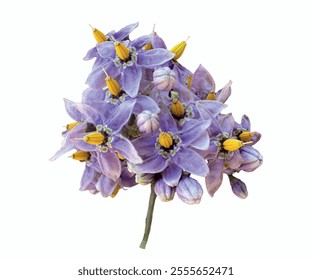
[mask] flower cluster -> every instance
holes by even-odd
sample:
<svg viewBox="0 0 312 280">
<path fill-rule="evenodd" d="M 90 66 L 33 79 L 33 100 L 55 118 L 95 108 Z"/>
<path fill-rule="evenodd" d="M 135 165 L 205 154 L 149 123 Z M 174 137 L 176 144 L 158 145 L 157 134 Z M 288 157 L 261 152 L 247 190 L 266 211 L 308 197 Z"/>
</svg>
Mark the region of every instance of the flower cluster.
<svg viewBox="0 0 312 280">
<path fill-rule="evenodd" d="M 85 84 L 89 85 L 83 92 L 81 102 L 75 102 L 65 99 L 65 109 L 74 122 L 67 125 L 63 135 L 63 145 L 51 159 L 53 160 L 66 153 L 73 150 L 71 158 L 84 163 L 85 167 L 81 180 L 81 190 L 89 190 L 92 194 L 100 193 L 105 197 L 115 197 L 120 189 L 130 188 L 138 184 L 144 185 L 151 184 L 150 206 L 148 211 L 145 234 L 141 246 L 145 248 L 151 224 L 152 212 L 156 196 L 162 201 L 171 201 L 176 194 L 186 204 L 198 204 L 203 194 L 202 186 L 192 175 L 204 177 L 208 193 L 212 197 L 222 184 L 223 176 L 227 175 L 234 194 L 240 198 L 247 198 L 247 189 L 245 183 L 233 175 L 241 171 L 251 172 L 262 164 L 262 155 L 253 147 L 261 137 L 261 134 L 251 130 L 249 118 L 244 114 L 239 122 L 235 121 L 231 113 L 223 114 L 222 110 L 226 107 L 225 103 L 231 94 L 231 81 L 222 88 L 217 91 L 213 78 L 201 64 L 193 73 L 178 62 L 188 43 L 183 41 L 168 49 L 163 39 L 153 30 L 151 34 L 130 40 L 129 35 L 139 24 L 135 23 L 127 26 L 117 32 L 113 31 L 105 34 L 93 27 L 93 34 L 97 42 L 95 47 L 88 51 L 85 60 L 94 59 L 94 64 Z"/>
</svg>

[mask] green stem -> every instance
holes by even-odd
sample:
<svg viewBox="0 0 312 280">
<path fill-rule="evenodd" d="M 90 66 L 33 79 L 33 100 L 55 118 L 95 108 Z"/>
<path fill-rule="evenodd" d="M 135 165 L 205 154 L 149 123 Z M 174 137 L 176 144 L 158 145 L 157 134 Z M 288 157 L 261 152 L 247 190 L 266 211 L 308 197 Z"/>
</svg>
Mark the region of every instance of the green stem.
<svg viewBox="0 0 312 280">
<path fill-rule="evenodd" d="M 151 184 L 151 191 L 149 201 L 148 210 L 145 222 L 145 229 L 143 238 L 141 244 L 140 243 L 140 248 L 145 249 L 149 236 L 151 228 L 152 221 L 154 208 L 155 202 L 157 196 L 154 191 L 155 180 Z"/>
</svg>

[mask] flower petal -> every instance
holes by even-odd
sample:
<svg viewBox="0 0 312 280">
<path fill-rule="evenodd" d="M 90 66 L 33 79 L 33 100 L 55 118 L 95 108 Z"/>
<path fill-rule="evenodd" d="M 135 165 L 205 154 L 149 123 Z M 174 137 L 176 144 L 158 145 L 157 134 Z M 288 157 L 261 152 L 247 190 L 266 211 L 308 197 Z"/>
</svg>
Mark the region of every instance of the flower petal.
<svg viewBox="0 0 312 280">
<path fill-rule="evenodd" d="M 111 144 L 115 150 L 119 153 L 129 161 L 135 164 L 139 164 L 142 163 L 142 160 L 137 151 L 133 145 L 129 140 L 124 137 L 120 136 L 115 136 L 112 141 Z"/>
<path fill-rule="evenodd" d="M 211 91 L 215 91 L 215 84 L 214 80 L 209 72 L 201 65 L 199 65 L 199 66 L 195 71 L 192 79 L 191 88 L 193 88 L 196 93 L 205 92 L 206 94 L 210 92 Z"/>
<path fill-rule="evenodd" d="M 113 181 L 112 179 L 104 175 L 102 175 L 99 179 L 96 185 L 96 189 L 103 195 L 101 196 L 107 197 L 112 194 L 116 187 L 117 187 L 118 183 L 118 182 Z"/>
<path fill-rule="evenodd" d="M 137 22 L 138 23 L 131 24 L 124 27 L 118 31 L 113 35 L 115 39 L 115 40 L 119 41 L 122 40 L 127 39 L 128 35 L 137 27 L 138 27 L 139 23 Z"/>
<path fill-rule="evenodd" d="M 235 122 L 233 117 L 231 113 L 224 115 L 222 119 L 220 121 L 220 125 L 221 131 L 229 134 L 230 135 L 232 135 L 233 130 Z"/>
<path fill-rule="evenodd" d="M 163 104 L 161 104 L 160 107 L 161 108 L 161 112 L 159 115 L 159 125 L 162 131 L 165 132 L 172 132 L 174 135 L 178 133 L 178 131 L 176 123 L 170 112 L 167 107 Z"/>
<path fill-rule="evenodd" d="M 162 177 L 165 183 L 171 187 L 177 186 L 181 177 L 182 171 L 182 169 L 178 166 L 176 164 L 172 163 L 162 172 Z"/>
<path fill-rule="evenodd" d="M 130 118 L 132 113 L 133 108 L 135 104 L 135 100 L 131 99 L 121 103 L 118 107 L 113 113 L 111 117 L 106 123 L 109 128 L 113 130 L 114 133 L 117 133 L 126 125 Z"/>
<path fill-rule="evenodd" d="M 104 58 L 114 58 L 116 55 L 115 47 L 114 46 L 114 42 L 112 41 L 107 41 L 97 44 L 97 50 L 100 56 Z"/>
<path fill-rule="evenodd" d="M 176 152 L 175 156 L 173 158 L 174 163 L 180 167 L 184 170 L 198 176 L 205 176 L 208 174 L 209 170 L 206 161 L 199 154 L 192 150 L 187 148 L 180 148 L 180 150 Z"/>
<path fill-rule="evenodd" d="M 136 67 L 138 66 L 134 64 L 132 66 L 128 66 L 124 69 L 123 74 L 121 80 L 121 84 L 122 88 L 127 94 L 133 98 L 137 96 L 139 89 L 140 83 L 142 76 L 142 71 L 140 67 Z"/>
<path fill-rule="evenodd" d="M 194 120 L 188 122 L 192 124 L 190 127 L 188 124 L 187 128 L 182 130 L 180 134 L 181 139 L 184 146 L 195 145 L 196 147 L 196 143 L 198 139 L 203 140 L 203 139 L 199 139 L 203 136 L 205 140 L 207 137 L 208 136 L 208 142 L 204 146 L 206 150 L 209 146 L 209 138 L 208 133 L 207 135 L 206 131 L 210 125 L 211 122 L 209 120 L 199 121 L 192 121 Z M 197 146 L 201 146 L 199 142 Z"/>
<path fill-rule="evenodd" d="M 147 134 L 149 135 L 144 135 L 140 137 L 133 140 L 132 139 L 132 143 L 137 151 L 138 151 L 139 155 L 144 156 L 149 156 L 154 153 L 156 152 L 155 143 L 156 143 L 156 139 L 158 136 L 158 134 Z"/>
<path fill-rule="evenodd" d="M 153 174 L 161 172 L 167 167 L 168 163 L 166 159 L 162 156 L 158 154 L 156 154 L 149 158 L 145 159 L 143 163 L 141 164 L 135 165 L 133 168 L 136 173 L 151 173 Z"/>
<path fill-rule="evenodd" d="M 109 150 L 106 152 L 99 152 L 97 153 L 97 157 L 100 169 L 101 169 L 102 173 L 110 178 L 115 181 L 120 177 L 121 171 L 121 166 L 120 161 L 115 153 Z"/>
<path fill-rule="evenodd" d="M 167 50 L 159 48 L 160 49 L 154 49 L 140 52 L 138 55 L 138 62 L 137 60 L 138 65 L 142 66 L 145 68 L 152 68 L 163 64 L 171 59 L 176 55 Z"/>
<path fill-rule="evenodd" d="M 245 130 L 250 131 L 251 127 L 251 125 L 249 117 L 247 115 L 243 115 L 241 119 L 241 124 L 242 128 L 247 129 Z"/>
<path fill-rule="evenodd" d="M 79 103 L 73 103 L 72 106 L 73 107 L 79 111 L 82 115 L 85 121 L 89 122 L 95 124 L 93 125 L 101 124 L 102 122 L 101 114 L 96 110 L 92 107 L 87 104 Z"/>
<path fill-rule="evenodd" d="M 98 48 L 94 47 L 90 49 L 87 53 L 83 59 L 84 60 L 90 60 L 96 57 L 97 55 L 97 49 Z"/>
<path fill-rule="evenodd" d="M 218 190 L 221 185 L 223 178 L 223 172 L 224 160 L 220 159 L 217 159 L 210 162 L 209 163 L 209 174 L 205 177 L 206 187 L 208 192 L 211 197 L 213 197 L 215 192 Z"/>
<path fill-rule="evenodd" d="M 223 103 L 225 103 L 231 94 L 231 87 L 232 81 L 229 81 L 226 86 L 224 86 L 221 90 L 217 92 L 216 97 L 217 95 L 217 100 Z"/>
<path fill-rule="evenodd" d="M 149 35 L 146 35 L 142 36 L 136 39 L 131 42 L 131 47 L 133 47 L 138 50 L 142 48 L 145 45 L 151 41 L 151 39 Z"/>
<path fill-rule="evenodd" d="M 80 184 L 80 190 L 83 191 L 88 190 L 91 183 L 96 183 L 97 179 L 96 173 L 94 169 L 90 166 L 86 165 L 85 169 L 82 176 Z"/>
<path fill-rule="evenodd" d="M 74 106 L 75 102 L 69 100 L 65 98 L 64 97 L 65 109 L 66 111 L 71 118 L 77 121 L 83 121 L 84 119 L 82 113 Z"/>
<path fill-rule="evenodd" d="M 145 110 L 147 110 L 153 113 L 159 113 L 160 111 L 160 110 L 156 102 L 151 98 L 145 95 L 138 95 L 136 99 L 136 103 L 133 110 L 133 114 L 139 115 L 137 114 L 139 114 Z"/>
</svg>

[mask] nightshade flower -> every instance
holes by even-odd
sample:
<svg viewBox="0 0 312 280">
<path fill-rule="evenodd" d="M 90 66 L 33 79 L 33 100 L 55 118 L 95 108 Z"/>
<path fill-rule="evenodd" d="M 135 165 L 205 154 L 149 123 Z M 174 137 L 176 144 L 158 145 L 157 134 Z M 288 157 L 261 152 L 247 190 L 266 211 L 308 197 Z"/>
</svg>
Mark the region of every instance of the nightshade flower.
<svg viewBox="0 0 312 280">
<path fill-rule="evenodd" d="M 102 70 L 103 67 L 111 77 L 115 78 L 120 75 L 120 84 L 123 89 L 129 96 L 134 97 L 138 94 L 143 69 L 151 69 L 161 65 L 173 58 L 174 54 L 167 50 L 159 48 L 160 49 L 142 50 L 143 46 L 150 41 L 150 36 L 143 36 L 133 41 L 126 41 L 122 42 L 118 41 L 112 42 L 113 41 L 104 42 L 97 46 L 98 54 L 107 60 L 107 61 L 93 70 L 90 74 L 87 80 L 87 83 L 92 89 L 99 90 L 103 88 L 105 84 L 105 76 Z"/>
<path fill-rule="evenodd" d="M 136 139 L 132 142 L 135 147 L 144 160 L 141 164 L 136 164 L 132 169 L 137 173 L 161 173 L 165 183 L 170 186 L 177 186 L 183 170 L 195 175 L 202 176 L 206 176 L 209 170 L 205 161 L 199 154 L 192 149 L 193 148 L 204 150 L 208 148 L 209 142 L 209 137 L 206 131 L 210 124 L 208 121 L 198 121 L 194 123 L 186 129 L 179 130 L 175 121 L 170 113 L 166 108 L 162 108 L 162 114 L 159 115 L 159 120 L 160 132 L 153 133 L 144 135 Z"/>
</svg>

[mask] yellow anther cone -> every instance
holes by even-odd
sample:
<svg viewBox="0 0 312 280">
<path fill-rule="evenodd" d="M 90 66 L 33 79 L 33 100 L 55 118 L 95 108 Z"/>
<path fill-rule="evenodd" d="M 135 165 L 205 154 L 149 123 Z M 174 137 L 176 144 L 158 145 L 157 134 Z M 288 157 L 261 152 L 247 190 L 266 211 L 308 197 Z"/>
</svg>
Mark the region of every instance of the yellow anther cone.
<svg viewBox="0 0 312 280">
<path fill-rule="evenodd" d="M 183 117 L 185 112 L 183 104 L 178 100 L 176 102 L 172 102 L 171 109 L 172 114 L 177 117 Z"/>
<path fill-rule="evenodd" d="M 166 148 L 170 148 L 172 146 L 173 142 L 173 140 L 170 134 L 165 132 L 161 132 L 159 135 L 159 143 L 162 147 Z"/>
<path fill-rule="evenodd" d="M 95 132 L 88 134 L 83 137 L 83 140 L 87 143 L 93 145 L 99 145 L 103 144 L 105 140 L 105 136 L 102 133 L 98 132 Z"/>
<path fill-rule="evenodd" d="M 90 157 L 90 153 L 85 151 L 78 151 L 74 153 L 73 153 L 70 157 L 75 160 L 81 161 L 85 161 L 89 159 Z"/>
<path fill-rule="evenodd" d="M 129 49 L 122 43 L 118 41 L 117 40 L 114 44 L 117 56 L 122 60 L 126 60 L 128 59 L 130 55 L 129 53 Z"/>
<path fill-rule="evenodd" d="M 244 145 L 242 141 L 235 139 L 228 139 L 223 142 L 223 148 L 228 151 L 235 151 L 242 147 Z"/>
</svg>

